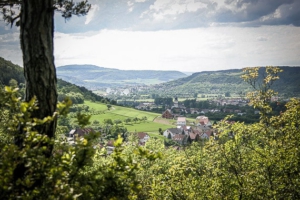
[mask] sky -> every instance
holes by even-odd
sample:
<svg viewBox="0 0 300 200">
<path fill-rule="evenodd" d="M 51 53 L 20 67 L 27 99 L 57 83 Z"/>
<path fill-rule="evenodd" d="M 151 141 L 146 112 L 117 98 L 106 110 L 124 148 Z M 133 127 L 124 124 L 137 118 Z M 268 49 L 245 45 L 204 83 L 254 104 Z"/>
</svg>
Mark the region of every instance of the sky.
<svg viewBox="0 0 300 200">
<path fill-rule="evenodd" d="M 91 64 L 103 67 L 130 70 L 173 70 L 187 72 L 209 71 L 259 66 L 300 66 L 300 0 L 89 0 L 92 6 L 88 15 L 79 17 L 75 16 L 66 21 L 59 12 L 55 14 L 55 21 L 54 51 L 56 67 L 71 64 Z M 15 27 L 11 28 L 0 20 L 0 56 L 22 66 L 22 56 L 19 43 L 19 30 Z"/>
</svg>

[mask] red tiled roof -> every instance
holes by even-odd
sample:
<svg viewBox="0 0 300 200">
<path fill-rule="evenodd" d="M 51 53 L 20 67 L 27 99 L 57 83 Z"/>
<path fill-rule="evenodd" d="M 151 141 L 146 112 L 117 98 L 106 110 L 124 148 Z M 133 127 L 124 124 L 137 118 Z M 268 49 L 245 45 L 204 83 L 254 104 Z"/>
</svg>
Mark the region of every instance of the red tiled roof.
<svg viewBox="0 0 300 200">
<path fill-rule="evenodd" d="M 176 134 L 173 138 L 173 140 L 179 141 L 177 140 L 183 140 L 185 136 L 181 134 Z"/>
<path fill-rule="evenodd" d="M 138 132 L 138 138 L 141 139 L 146 138 L 144 137 L 148 135 L 148 134 L 144 132 Z"/>
<path fill-rule="evenodd" d="M 211 130 L 207 130 L 205 133 L 210 137 L 212 133 L 212 131 Z"/>
<path fill-rule="evenodd" d="M 96 132 L 91 128 L 83 128 L 81 129 L 76 129 L 74 134 L 78 134 L 78 136 L 83 136 L 91 132 Z"/>
<path fill-rule="evenodd" d="M 189 137 L 193 140 L 196 140 L 194 139 L 198 136 L 197 135 L 196 133 L 189 133 Z"/>
</svg>

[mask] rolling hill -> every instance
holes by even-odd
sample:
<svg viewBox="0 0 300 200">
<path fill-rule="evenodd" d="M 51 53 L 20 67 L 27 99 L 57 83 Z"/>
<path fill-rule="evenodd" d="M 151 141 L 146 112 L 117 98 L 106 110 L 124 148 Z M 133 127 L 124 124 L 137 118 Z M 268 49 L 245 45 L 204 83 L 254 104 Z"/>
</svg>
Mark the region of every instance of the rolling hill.
<svg viewBox="0 0 300 200">
<path fill-rule="evenodd" d="M 242 69 L 231 69 L 233 70 L 209 71 L 198 72 L 189 76 L 172 81 L 160 84 L 155 87 L 152 91 L 150 89 L 149 93 L 155 92 L 161 94 L 173 97 L 175 96 L 180 97 L 190 97 L 194 94 L 225 94 L 226 92 L 235 93 L 237 94 L 242 92 L 244 93 L 251 90 L 250 86 L 241 79 L 241 76 L 243 73 Z M 289 67 L 283 66 L 279 67 L 284 71 L 279 74 L 280 79 L 274 83 L 272 88 L 280 94 L 284 94 L 289 97 L 296 96 L 300 96 L 300 81 L 299 77 L 300 73 L 300 67 Z M 259 71 L 261 81 L 264 73 L 265 68 L 261 67 Z"/>
<path fill-rule="evenodd" d="M 156 84 L 166 82 L 188 76 L 182 72 L 176 71 L 168 71 L 146 70 L 121 70 L 109 68 L 100 67 L 93 65 L 67 65 L 63 66 L 57 67 L 57 73 L 58 77 L 69 82 L 86 87 L 90 89 L 99 88 L 113 87 L 117 87 L 127 85 L 143 85 Z"/>
<path fill-rule="evenodd" d="M 19 83 L 24 83 L 25 81 L 25 79 L 23 73 L 23 68 L 22 68 L 19 66 L 14 64 L 10 61 L 6 60 L 5 59 L 0 57 L 0 84 L 7 85 L 9 85 L 9 81 L 12 79 L 14 79 Z"/>
<path fill-rule="evenodd" d="M 25 80 L 23 72 L 23 68 L 19 66 L 12 63 L 12 62 L 8 61 L 3 58 L 0 57 L 0 86 L 3 85 L 9 85 L 9 81 L 12 79 L 16 80 L 19 84 L 21 83 L 25 83 Z M 109 102 L 110 100 L 110 103 L 115 104 L 115 102 L 103 97 L 96 94 L 89 90 L 84 87 L 79 86 L 63 80 L 58 78 L 57 81 L 57 87 L 58 93 L 65 93 L 76 92 L 82 94 L 85 98 L 86 99 L 96 101 L 104 101 Z"/>
<path fill-rule="evenodd" d="M 250 88 L 240 77 L 243 73 L 241 69 L 236 69 L 216 71 L 208 71 L 198 72 L 188 76 L 183 73 L 176 71 L 129 70 L 122 70 L 105 68 L 91 65 L 70 65 L 57 68 L 58 77 L 66 81 L 58 80 L 58 86 L 69 84 L 70 89 L 76 85 L 85 86 L 83 87 L 79 87 L 82 92 L 90 91 L 86 90 L 84 87 L 91 89 L 97 85 L 103 85 L 100 87 L 122 86 L 136 84 L 142 84 L 153 83 L 162 82 L 164 83 L 157 84 L 153 87 L 149 87 L 148 94 L 159 94 L 166 96 L 190 97 L 196 94 L 214 94 L 225 94 L 226 92 L 235 93 L 246 92 L 250 90 Z M 280 66 L 283 72 L 279 74 L 280 79 L 274 83 L 273 88 L 276 91 L 287 96 L 287 97 L 300 96 L 300 67 L 294 67 Z M 24 81 L 23 69 L 19 66 L 12 63 L 0 57 L 0 84 L 8 85 L 10 79 L 14 79 L 21 83 L 25 82 Z M 262 77 L 264 68 L 262 67 L 259 72 Z M 74 84 L 66 83 L 70 82 Z M 93 96 L 95 94 L 89 94 Z"/>
</svg>

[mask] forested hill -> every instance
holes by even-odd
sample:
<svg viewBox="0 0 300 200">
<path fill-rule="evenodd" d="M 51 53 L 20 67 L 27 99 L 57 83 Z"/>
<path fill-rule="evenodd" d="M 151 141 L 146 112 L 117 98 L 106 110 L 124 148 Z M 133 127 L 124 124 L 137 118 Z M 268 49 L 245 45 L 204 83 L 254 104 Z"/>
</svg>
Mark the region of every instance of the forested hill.
<svg viewBox="0 0 300 200">
<path fill-rule="evenodd" d="M 59 100 L 62 100 L 62 96 L 66 96 L 61 94 L 69 94 L 69 96 L 75 95 L 78 94 L 86 99 L 94 101 L 104 101 L 108 103 L 109 99 L 103 97 L 95 94 L 91 91 L 85 88 L 86 87 L 81 87 L 63 80 L 59 79 L 58 78 L 57 84 L 57 88 L 59 95 Z M 1 70 L 0 79 L 0 85 L 9 85 L 9 81 L 12 79 L 16 80 L 19 83 L 25 83 L 25 79 L 23 73 L 23 68 L 8 61 L 0 57 L 0 72 Z M 115 102 L 110 102 L 113 103 Z"/>
<path fill-rule="evenodd" d="M 63 66 L 57 67 L 57 73 L 58 77 L 62 79 L 75 84 L 84 86 L 90 89 L 92 88 L 115 87 L 127 85 L 148 84 L 156 84 L 178 79 L 179 78 L 186 77 L 187 75 L 181 72 L 177 71 L 171 71 L 149 70 L 121 70 L 109 68 L 100 67 L 93 65 L 67 65 Z"/>
<path fill-rule="evenodd" d="M 25 81 L 25 79 L 23 73 L 23 69 L 19 66 L 14 64 L 10 61 L 5 60 L 4 58 L 0 57 L 0 84 L 7 85 L 8 85 L 10 80 L 13 79 L 15 80 L 19 83 L 24 83 Z"/>
<path fill-rule="evenodd" d="M 227 92 L 233 93 L 244 92 L 250 90 L 250 86 L 241 79 L 241 75 L 243 74 L 242 69 L 232 69 L 230 70 L 212 71 L 208 71 L 198 72 L 193 74 L 189 76 L 165 83 L 160 84 L 160 88 L 165 92 L 170 91 L 180 94 L 181 93 L 185 93 L 189 91 L 190 93 L 207 94 L 213 93 L 218 94 L 223 94 Z M 300 73 L 300 67 L 288 67 L 282 66 L 283 72 L 279 73 L 280 79 L 275 82 L 272 89 L 273 89 L 281 94 L 285 94 L 289 96 L 300 96 L 300 81 L 299 77 Z M 259 69 L 260 79 L 263 75 L 265 70 L 264 66 Z"/>
</svg>

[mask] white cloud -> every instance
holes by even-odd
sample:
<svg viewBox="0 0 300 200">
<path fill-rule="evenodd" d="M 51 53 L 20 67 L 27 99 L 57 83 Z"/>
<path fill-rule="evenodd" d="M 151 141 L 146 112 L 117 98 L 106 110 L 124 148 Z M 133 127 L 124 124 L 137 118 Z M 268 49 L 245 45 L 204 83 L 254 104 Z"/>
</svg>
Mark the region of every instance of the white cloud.
<svg viewBox="0 0 300 200">
<path fill-rule="evenodd" d="M 100 11 L 99 10 L 99 6 L 95 4 L 93 4 L 88 14 L 87 13 L 85 24 L 89 24 L 93 19 L 95 16 L 96 12 Z"/>
<path fill-rule="evenodd" d="M 153 15 L 159 15 L 163 16 L 168 15 L 175 15 L 182 14 L 186 12 L 195 12 L 200 9 L 203 8 L 207 8 L 207 4 L 211 2 L 205 1 L 203 2 L 191 0 L 183 0 L 185 1 L 179 0 L 156 0 L 154 4 L 150 6 L 150 11 L 154 12 L 153 13 Z"/>
<path fill-rule="evenodd" d="M 85 34 L 79 35 L 73 35 L 56 33 L 55 40 L 55 54 L 57 66 L 69 64 L 93 64 L 105 67 L 124 69 L 145 69 L 168 70 L 191 71 L 217 70 L 250 66 L 277 65 L 300 65 L 300 59 L 298 54 L 300 46 L 300 28 L 289 26 L 283 26 L 279 27 L 242 28 L 234 27 L 216 27 L 180 30 L 148 32 L 135 32 L 129 31 L 107 30 L 91 33 L 87 37 Z"/>
<path fill-rule="evenodd" d="M 101 0 L 89 0 L 92 5 L 92 9 L 86 17 L 73 17 L 67 22 L 62 18 L 60 13 L 55 14 L 55 30 L 67 33 L 83 32 L 79 34 L 67 34 L 55 33 L 55 56 L 57 65 L 88 63 L 109 67 L 128 69 L 157 69 L 195 71 L 235 68 L 260 65 L 300 65 L 299 46 L 300 31 L 299 14 L 300 1 L 290 0 L 262 0 L 258 1 L 240 0 L 150 0 L 127 0 L 121 1 Z M 16 28 L 11 29 L 0 22 L 0 55 L 11 60 L 16 63 L 21 63 L 22 58 L 17 34 L 5 35 L 3 34 L 18 32 Z M 298 27 L 279 25 L 280 24 L 293 24 Z M 122 30 L 140 30 L 135 32 Z M 264 24 L 273 26 L 261 26 Z M 246 26 L 257 27 L 252 28 Z"/>
</svg>

